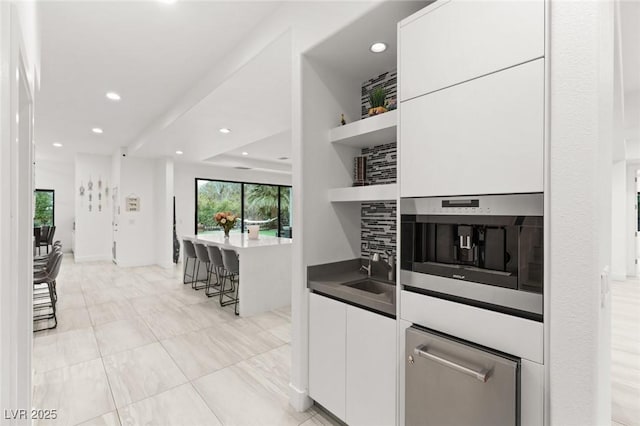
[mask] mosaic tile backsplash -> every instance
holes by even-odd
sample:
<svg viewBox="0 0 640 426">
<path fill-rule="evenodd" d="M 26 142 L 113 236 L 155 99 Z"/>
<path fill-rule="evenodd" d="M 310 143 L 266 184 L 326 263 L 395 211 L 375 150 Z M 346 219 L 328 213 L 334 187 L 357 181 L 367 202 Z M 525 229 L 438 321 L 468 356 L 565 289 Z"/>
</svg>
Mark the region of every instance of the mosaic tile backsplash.
<svg viewBox="0 0 640 426">
<path fill-rule="evenodd" d="M 396 99 L 397 87 L 397 70 L 393 70 L 388 72 L 383 73 L 376 77 L 368 80 L 362 83 L 361 94 L 361 117 L 364 118 L 368 117 L 369 103 L 368 98 L 368 94 L 371 89 L 378 87 L 384 87 L 388 90 L 387 101 Z"/>
<path fill-rule="evenodd" d="M 368 258 L 371 252 L 383 253 L 390 250 L 396 255 L 396 201 L 386 202 L 369 202 L 361 204 L 361 248 L 362 258 Z M 395 183 L 397 179 L 397 146 L 395 142 L 362 149 L 362 155 L 367 157 L 367 180 L 372 184 L 384 184 Z"/>
</svg>

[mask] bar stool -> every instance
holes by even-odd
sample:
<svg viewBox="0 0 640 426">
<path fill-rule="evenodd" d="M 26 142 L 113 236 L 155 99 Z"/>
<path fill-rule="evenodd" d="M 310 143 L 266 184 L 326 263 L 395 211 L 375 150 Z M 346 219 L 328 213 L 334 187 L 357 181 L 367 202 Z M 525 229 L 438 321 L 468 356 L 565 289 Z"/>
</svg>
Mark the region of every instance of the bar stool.
<svg viewBox="0 0 640 426">
<path fill-rule="evenodd" d="M 192 288 L 195 290 L 199 290 L 207 287 L 209 280 L 209 270 L 210 260 L 208 255 L 207 248 L 204 244 L 198 243 L 194 243 L 197 260 L 197 268 L 194 279 L 192 282 Z M 199 272 L 200 268 L 203 263 L 207 272 L 207 278 L 204 280 L 198 280 Z M 200 282 L 206 283 L 198 287 L 197 283 Z"/>
<path fill-rule="evenodd" d="M 222 281 L 226 275 L 224 268 L 222 255 L 218 246 L 212 245 L 207 246 L 207 250 L 210 262 L 209 278 L 205 292 L 208 297 L 218 296 L 221 292 L 221 287 Z M 217 288 L 218 291 L 210 291 L 211 287 Z M 210 282 L 213 276 L 215 276 L 215 283 Z"/>
<path fill-rule="evenodd" d="M 193 243 L 189 240 L 183 238 L 184 256 L 184 267 L 183 284 L 187 284 L 191 283 L 193 286 L 193 282 L 195 279 L 195 272 L 197 260 L 195 249 Z M 191 275 L 187 274 L 188 266 L 190 260 L 193 260 L 193 266 Z M 191 277 L 191 281 L 187 281 L 187 277 Z"/>
<path fill-rule="evenodd" d="M 234 308 L 235 315 L 239 315 L 238 309 L 239 297 L 239 262 L 238 255 L 235 250 L 221 248 L 223 263 L 226 274 L 222 282 L 222 288 L 220 294 L 220 306 L 226 306 L 231 304 L 235 304 L 235 310 Z M 231 289 L 225 292 L 225 287 L 227 279 L 229 279 L 231 283 Z M 235 288 L 235 298 L 228 293 L 233 293 Z M 225 296 L 228 300 L 224 300 Z"/>
<path fill-rule="evenodd" d="M 52 329 L 57 327 L 56 305 L 57 298 L 54 294 L 55 290 L 55 284 L 60 268 L 62 261 L 62 251 L 52 252 L 52 262 L 44 270 L 34 273 L 33 283 L 34 295 L 43 287 L 48 300 L 41 301 L 42 298 L 38 298 L 34 297 L 33 309 L 34 309 L 33 322 L 52 319 L 54 320 L 54 325 L 50 327 L 42 329 L 38 328 L 33 331 L 39 331 L 47 329 Z"/>
</svg>

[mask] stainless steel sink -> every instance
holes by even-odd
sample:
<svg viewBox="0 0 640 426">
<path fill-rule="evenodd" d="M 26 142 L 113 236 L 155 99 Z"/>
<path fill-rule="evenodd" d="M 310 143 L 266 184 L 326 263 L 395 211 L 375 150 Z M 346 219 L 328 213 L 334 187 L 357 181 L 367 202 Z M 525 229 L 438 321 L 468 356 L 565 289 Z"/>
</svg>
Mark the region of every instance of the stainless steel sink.
<svg viewBox="0 0 640 426">
<path fill-rule="evenodd" d="M 378 294 L 383 294 L 393 290 L 388 284 L 383 283 L 367 278 L 344 284 L 345 286 L 364 291 L 369 293 Z"/>
</svg>

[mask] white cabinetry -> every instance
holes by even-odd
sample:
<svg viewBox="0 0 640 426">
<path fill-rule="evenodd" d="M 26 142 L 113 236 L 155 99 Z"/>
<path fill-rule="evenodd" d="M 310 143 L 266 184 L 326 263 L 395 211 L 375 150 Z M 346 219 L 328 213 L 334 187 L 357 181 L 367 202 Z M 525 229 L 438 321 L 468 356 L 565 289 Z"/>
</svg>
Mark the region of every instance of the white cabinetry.
<svg viewBox="0 0 640 426">
<path fill-rule="evenodd" d="M 340 419 L 353 426 L 374 424 L 381 425 L 396 425 L 396 327 L 395 320 L 312 293 L 310 297 L 309 326 L 309 393 L 312 398 Z"/>
<path fill-rule="evenodd" d="M 387 425 L 394 425 L 396 421 L 396 325 L 394 320 L 368 311 L 351 306 L 347 306 L 346 385 L 346 421 L 350 426 Z"/>
<path fill-rule="evenodd" d="M 467 1 L 451 0 L 435 3 L 401 22 L 400 27 L 400 101 L 405 100 L 544 56 L 544 0 L 508 1 Z"/>
<path fill-rule="evenodd" d="M 343 303 L 315 294 L 310 294 L 309 315 L 309 393 L 311 397 L 340 419 L 345 420 L 345 406 L 346 400 L 345 396 L 346 346 L 346 307 Z"/>
<path fill-rule="evenodd" d="M 401 197 L 539 192 L 543 192 L 544 102 L 544 59 L 539 59 L 497 73 L 401 103 L 400 122 L 400 157 Z"/>
</svg>

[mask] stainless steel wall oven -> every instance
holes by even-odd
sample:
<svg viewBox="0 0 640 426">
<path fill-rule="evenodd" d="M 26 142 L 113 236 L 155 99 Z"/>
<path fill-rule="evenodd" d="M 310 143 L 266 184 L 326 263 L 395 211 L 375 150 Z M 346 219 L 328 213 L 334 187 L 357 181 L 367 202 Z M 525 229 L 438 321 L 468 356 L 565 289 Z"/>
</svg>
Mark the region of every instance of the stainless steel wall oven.
<svg viewBox="0 0 640 426">
<path fill-rule="evenodd" d="M 542 321 L 543 299 L 543 194 L 538 193 L 458 197 L 405 198 L 401 200 L 401 283 L 405 285 L 405 289 L 527 318 Z"/>
</svg>

